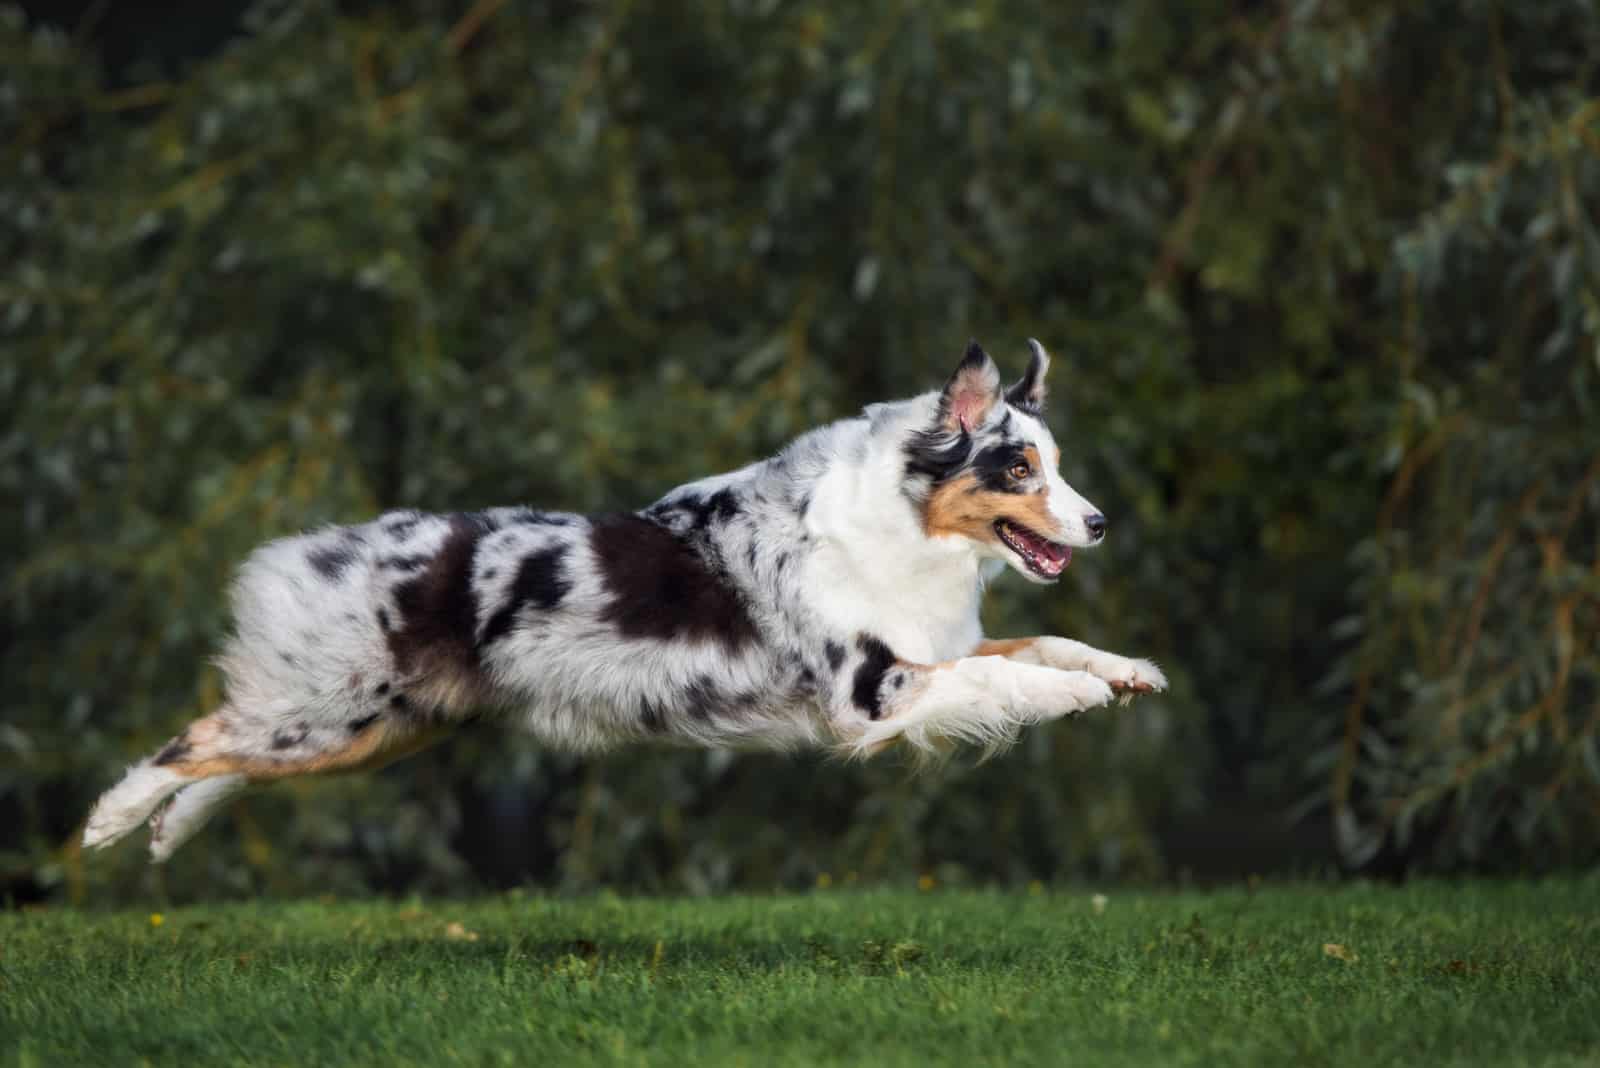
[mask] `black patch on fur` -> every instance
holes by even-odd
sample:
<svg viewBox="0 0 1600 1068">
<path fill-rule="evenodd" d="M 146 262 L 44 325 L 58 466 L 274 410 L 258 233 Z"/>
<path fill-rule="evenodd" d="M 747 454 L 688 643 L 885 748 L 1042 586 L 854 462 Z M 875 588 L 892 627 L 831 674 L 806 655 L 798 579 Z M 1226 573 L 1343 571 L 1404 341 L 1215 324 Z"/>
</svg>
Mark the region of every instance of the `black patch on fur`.
<svg viewBox="0 0 1600 1068">
<path fill-rule="evenodd" d="M 702 674 L 696 677 L 685 690 L 685 701 L 689 715 L 702 721 L 712 719 L 722 708 L 726 699 L 710 676 Z"/>
<path fill-rule="evenodd" d="M 154 758 L 153 763 L 158 766 L 163 766 L 183 760 L 191 750 L 191 746 L 185 733 L 174 738 L 165 745 Z"/>
<path fill-rule="evenodd" d="M 517 616 L 525 604 L 531 604 L 539 610 L 548 611 L 559 605 L 571 589 L 572 583 L 566 576 L 562 564 L 567 546 L 558 545 L 528 554 L 521 562 L 506 602 L 489 620 L 484 629 L 480 645 L 487 645 L 509 634 L 514 628 Z"/>
<path fill-rule="evenodd" d="M 734 652 L 758 640 L 758 634 L 740 594 L 687 542 L 650 519 L 634 514 L 621 514 L 595 519 L 591 537 L 593 550 L 613 601 L 600 612 L 600 619 L 615 625 L 624 637 L 669 640 L 715 639 Z"/>
<path fill-rule="evenodd" d="M 868 712 L 869 718 L 875 720 L 881 715 L 881 685 L 885 675 L 896 661 L 895 654 L 882 642 L 871 635 L 863 634 L 857 638 L 857 647 L 864 657 L 854 676 L 852 698 L 856 705 Z"/>
<path fill-rule="evenodd" d="M 712 496 L 707 502 L 707 507 L 714 520 L 725 523 L 742 514 L 743 507 L 737 495 L 730 488 L 724 488 Z"/>
<path fill-rule="evenodd" d="M 384 534 L 398 543 L 403 543 L 409 538 L 423 517 L 416 514 L 409 514 L 388 520 L 382 524 L 381 528 Z"/>
<path fill-rule="evenodd" d="M 347 722 L 347 730 L 352 734 L 359 734 L 377 721 L 381 716 L 377 713 L 372 713 Z"/>
<path fill-rule="evenodd" d="M 514 525 L 568 526 L 573 522 L 573 517 L 569 515 L 541 511 L 527 507 L 519 507 L 509 515 L 509 522 Z"/>
<path fill-rule="evenodd" d="M 408 700 L 404 694 L 397 693 L 390 697 L 389 702 L 390 706 L 397 709 L 405 709 L 408 705 Z"/>
<path fill-rule="evenodd" d="M 1018 462 L 1028 462 L 1023 446 L 1015 444 L 1001 444 L 988 447 L 979 451 L 973 461 L 972 468 L 980 485 L 986 490 L 993 492 L 1022 493 L 1029 491 L 1027 487 L 1014 481 L 1008 473 L 1011 466 Z"/>
<path fill-rule="evenodd" d="M 905 680 L 905 674 L 901 671 L 895 671 L 889 677 L 889 684 L 891 688 L 897 691 L 903 687 Z"/>
<path fill-rule="evenodd" d="M 705 498 L 690 494 L 667 503 L 654 506 L 646 513 L 651 517 L 669 521 L 674 514 L 686 517 L 688 527 L 695 533 L 703 532 L 715 523 L 725 524 L 741 514 L 744 507 L 737 494 L 730 488 L 724 488 Z"/>
<path fill-rule="evenodd" d="M 845 647 L 829 639 L 825 644 L 825 653 L 831 669 L 836 673 L 842 664 L 846 655 Z"/>
<path fill-rule="evenodd" d="M 498 575 L 498 569 L 490 567 L 484 570 L 482 574 L 482 578 L 484 582 L 492 581 Z"/>
<path fill-rule="evenodd" d="M 388 646 L 398 671 L 404 674 L 426 659 L 428 669 L 437 670 L 447 665 L 461 671 L 475 672 L 478 662 L 475 637 L 478 604 L 471 580 L 474 554 L 482 537 L 496 529 L 496 524 L 482 513 L 460 513 L 449 516 L 450 532 L 439 549 L 420 572 L 394 589 L 394 600 L 401 617 L 401 626 L 386 633 Z"/>
<path fill-rule="evenodd" d="M 728 692 L 719 687 L 712 676 L 701 673 L 684 690 L 683 699 L 688 715 L 702 722 L 736 715 L 743 709 L 756 703 L 760 698 L 759 693 L 745 692 Z"/>
<path fill-rule="evenodd" d="M 274 733 L 270 745 L 273 750 L 282 750 L 294 747 L 304 742 L 309 732 L 307 726 L 303 723 L 297 723 L 288 729 L 280 729 Z"/>
<path fill-rule="evenodd" d="M 754 571 L 756 567 L 758 551 L 756 543 L 752 540 L 747 549 L 747 564 L 750 570 Z"/>
<path fill-rule="evenodd" d="M 426 566 L 432 558 L 429 554 L 420 554 L 406 555 L 393 555 L 381 558 L 379 562 L 379 566 L 386 569 L 407 572 L 414 572 Z"/>
<path fill-rule="evenodd" d="M 803 520 L 806 516 L 813 497 L 808 493 L 801 496 L 795 507 L 797 516 Z"/>
<path fill-rule="evenodd" d="M 665 711 L 660 705 L 653 702 L 647 697 L 642 697 L 640 708 L 641 719 L 647 731 L 654 733 L 664 732 L 667 728 L 667 719 Z"/>
<path fill-rule="evenodd" d="M 308 551 L 306 559 L 315 572 L 328 581 L 337 581 L 348 567 L 356 561 L 355 543 L 342 541 L 338 544 Z"/>
<path fill-rule="evenodd" d="M 1031 358 L 1028 367 L 1022 378 L 1008 389 L 1005 395 L 1006 402 L 1021 411 L 1037 417 L 1042 415 L 1044 392 L 1041 379 L 1045 369 L 1044 362 L 1036 352 Z"/>
<path fill-rule="evenodd" d="M 290 667 L 298 667 L 298 661 L 294 655 L 286 651 L 279 651 L 279 656 L 283 663 Z"/>
<path fill-rule="evenodd" d="M 391 622 L 389 614 L 385 608 L 380 607 L 377 611 L 377 620 L 380 627 L 383 631 L 387 632 L 391 630 Z"/>
<path fill-rule="evenodd" d="M 971 455 L 973 444 L 971 435 L 965 432 L 953 433 L 940 428 L 912 432 L 903 448 L 906 458 L 905 469 L 908 477 L 925 477 L 937 484 L 953 477 L 963 469 Z"/>
<path fill-rule="evenodd" d="M 382 696 L 387 694 L 390 689 L 390 683 L 386 681 L 381 683 L 376 688 L 374 693 L 378 696 Z"/>
<path fill-rule="evenodd" d="M 969 340 L 969 342 L 962 359 L 956 370 L 956 375 L 965 370 L 975 369 L 988 362 L 989 357 L 975 338 Z"/>
</svg>

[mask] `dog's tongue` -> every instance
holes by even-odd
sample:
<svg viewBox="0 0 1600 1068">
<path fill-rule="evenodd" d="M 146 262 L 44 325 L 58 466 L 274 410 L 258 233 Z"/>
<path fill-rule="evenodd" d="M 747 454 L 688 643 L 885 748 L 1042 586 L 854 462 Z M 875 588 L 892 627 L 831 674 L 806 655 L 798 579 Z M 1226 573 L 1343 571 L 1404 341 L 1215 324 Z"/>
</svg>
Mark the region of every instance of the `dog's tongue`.
<svg viewBox="0 0 1600 1068">
<path fill-rule="evenodd" d="M 1036 536 L 1030 531 L 1017 528 L 1013 528 L 1027 546 L 1039 569 L 1053 576 L 1065 569 L 1071 558 L 1071 548 L 1065 545 L 1061 545 Z"/>
</svg>

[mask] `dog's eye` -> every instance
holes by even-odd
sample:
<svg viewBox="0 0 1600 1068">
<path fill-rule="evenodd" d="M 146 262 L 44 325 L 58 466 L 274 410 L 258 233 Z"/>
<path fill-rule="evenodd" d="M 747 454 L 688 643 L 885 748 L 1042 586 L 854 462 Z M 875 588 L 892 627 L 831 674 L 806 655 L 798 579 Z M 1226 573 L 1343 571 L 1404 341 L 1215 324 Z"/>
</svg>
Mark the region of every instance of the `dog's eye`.
<svg viewBox="0 0 1600 1068">
<path fill-rule="evenodd" d="M 1030 464 L 1025 461 L 1019 461 L 1010 466 L 1009 473 L 1011 477 L 1019 481 L 1025 479 L 1031 475 L 1032 471 Z"/>
</svg>

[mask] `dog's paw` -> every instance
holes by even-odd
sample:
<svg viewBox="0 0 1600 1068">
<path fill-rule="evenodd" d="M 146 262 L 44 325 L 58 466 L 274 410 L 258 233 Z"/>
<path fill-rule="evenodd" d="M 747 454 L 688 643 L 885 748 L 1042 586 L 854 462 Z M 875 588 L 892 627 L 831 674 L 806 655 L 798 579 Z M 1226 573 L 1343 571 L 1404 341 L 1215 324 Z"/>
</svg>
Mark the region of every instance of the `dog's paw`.
<svg viewBox="0 0 1600 1068">
<path fill-rule="evenodd" d="M 1166 691 L 1168 684 L 1165 674 L 1150 660 L 1119 657 L 1107 657 L 1107 663 L 1095 665 L 1097 675 L 1104 679 L 1116 693 L 1126 696 Z"/>
<path fill-rule="evenodd" d="M 1114 698 L 1113 688 L 1108 682 L 1086 671 L 1060 671 L 1061 680 L 1055 695 L 1058 714 L 1070 716 L 1089 709 L 1109 704 Z"/>
<path fill-rule="evenodd" d="M 119 783 L 99 798 L 90 813 L 81 839 L 84 849 L 107 848 L 143 824 L 163 801 L 183 785 L 184 779 L 169 770 L 147 764 L 133 766 Z"/>
<path fill-rule="evenodd" d="M 83 848 L 91 850 L 107 848 L 138 827 L 144 821 L 144 813 L 141 807 L 102 802 L 96 805 L 86 823 L 81 840 Z"/>
</svg>

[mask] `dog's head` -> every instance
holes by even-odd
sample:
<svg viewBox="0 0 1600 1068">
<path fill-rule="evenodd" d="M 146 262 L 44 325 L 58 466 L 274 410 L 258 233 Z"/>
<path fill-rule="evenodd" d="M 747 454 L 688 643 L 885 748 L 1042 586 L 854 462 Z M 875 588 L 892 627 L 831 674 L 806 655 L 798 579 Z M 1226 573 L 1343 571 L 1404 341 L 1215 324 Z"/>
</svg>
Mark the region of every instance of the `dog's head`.
<svg viewBox="0 0 1600 1068">
<path fill-rule="evenodd" d="M 1061 454 L 1042 416 L 1049 357 L 1041 345 L 1030 339 L 1031 359 L 1023 378 L 1005 390 L 993 359 L 974 341 L 935 402 L 932 425 L 913 431 L 905 445 L 907 485 L 928 536 L 966 538 L 982 555 L 1004 561 L 1033 582 L 1054 583 L 1071 558 L 1071 548 L 1091 546 L 1104 538 L 1105 519 L 1094 506 L 1064 482 L 1057 469 Z"/>
</svg>

